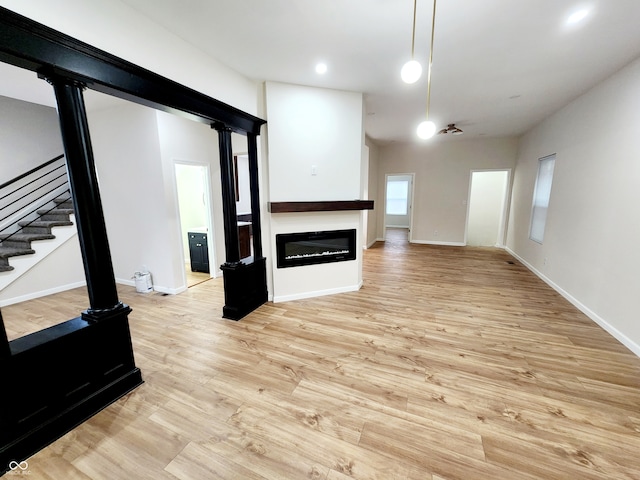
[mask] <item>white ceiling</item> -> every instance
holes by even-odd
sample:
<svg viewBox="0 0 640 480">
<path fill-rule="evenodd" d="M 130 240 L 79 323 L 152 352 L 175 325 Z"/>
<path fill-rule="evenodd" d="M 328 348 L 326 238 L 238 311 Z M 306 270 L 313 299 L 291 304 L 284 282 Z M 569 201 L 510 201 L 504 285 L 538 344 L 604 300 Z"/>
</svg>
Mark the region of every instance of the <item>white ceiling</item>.
<svg viewBox="0 0 640 480">
<path fill-rule="evenodd" d="M 640 0 L 437 0 L 430 117 L 441 128 L 454 122 L 466 132 L 464 138 L 479 136 L 509 136 L 521 134 L 640 55 Z M 366 95 L 366 134 L 381 143 L 416 141 L 415 128 L 426 114 L 426 74 L 416 85 L 403 84 L 399 76 L 400 67 L 410 58 L 413 0 L 121 0 L 127 4 L 235 70 L 257 81 L 268 80 L 362 92 Z M 416 57 L 426 70 L 431 30 L 432 0 L 417 0 Z M 582 24 L 569 27 L 564 22 L 571 12 L 585 7 L 592 11 Z M 330 69 L 323 77 L 315 74 L 314 65 L 319 59 L 326 62 Z"/>
</svg>

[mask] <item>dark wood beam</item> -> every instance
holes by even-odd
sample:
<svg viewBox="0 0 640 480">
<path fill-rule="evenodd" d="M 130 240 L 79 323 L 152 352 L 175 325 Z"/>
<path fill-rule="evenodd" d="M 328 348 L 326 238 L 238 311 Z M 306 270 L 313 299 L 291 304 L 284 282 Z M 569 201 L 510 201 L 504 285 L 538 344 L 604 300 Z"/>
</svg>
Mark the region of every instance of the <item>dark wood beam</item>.
<svg viewBox="0 0 640 480">
<path fill-rule="evenodd" d="M 283 213 L 306 212 L 331 211 L 369 210 L 374 208 L 374 200 L 352 200 L 350 201 L 306 201 L 284 202 L 269 202 L 268 206 L 271 213 Z"/>
</svg>

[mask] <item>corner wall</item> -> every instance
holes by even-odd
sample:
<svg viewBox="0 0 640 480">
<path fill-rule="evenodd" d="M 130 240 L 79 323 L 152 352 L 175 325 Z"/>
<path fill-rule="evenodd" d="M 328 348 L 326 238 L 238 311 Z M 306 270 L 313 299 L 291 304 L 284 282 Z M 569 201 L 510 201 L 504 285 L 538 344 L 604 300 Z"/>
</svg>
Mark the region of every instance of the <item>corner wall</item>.
<svg viewBox="0 0 640 480">
<path fill-rule="evenodd" d="M 266 82 L 266 109 L 268 124 L 268 155 L 269 201 L 323 201 L 359 199 L 361 194 L 361 174 L 363 159 L 363 96 L 358 93 Z M 321 212 L 270 214 L 269 223 L 271 270 L 273 281 L 273 301 L 282 301 L 356 290 L 361 287 L 362 263 L 362 213 L 358 211 L 342 212 Z M 278 269 L 276 265 L 276 253 L 275 236 L 280 233 L 333 230 L 338 229 L 357 229 L 357 255 L 354 261 Z"/>
<path fill-rule="evenodd" d="M 23 173 L 63 153 L 63 149 L 57 113 L 56 109 L 6 97 L 0 96 L 0 184 L 10 180 Z"/>
<path fill-rule="evenodd" d="M 636 60 L 546 120 L 522 137 L 514 180 L 510 224 L 507 247 L 535 272 L 635 353 L 640 356 L 640 323 L 638 319 L 638 273 L 640 269 L 640 215 L 639 211 L 640 199 L 640 143 L 637 138 L 640 127 L 640 60 Z M 528 239 L 531 205 L 537 170 L 538 159 L 552 153 L 557 154 L 543 245 Z"/>
</svg>

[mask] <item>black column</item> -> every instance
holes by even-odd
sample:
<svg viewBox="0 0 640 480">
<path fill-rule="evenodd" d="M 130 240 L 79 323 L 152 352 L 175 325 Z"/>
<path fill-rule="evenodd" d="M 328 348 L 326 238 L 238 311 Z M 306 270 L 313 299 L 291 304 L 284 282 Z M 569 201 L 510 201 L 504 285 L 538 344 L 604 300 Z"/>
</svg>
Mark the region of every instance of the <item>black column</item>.
<svg viewBox="0 0 640 480">
<path fill-rule="evenodd" d="M 79 240 L 84 266 L 90 304 L 90 308 L 81 315 L 88 321 L 101 320 L 130 309 L 119 301 L 116 286 L 95 167 L 82 91 L 83 86 L 69 79 L 54 76 L 46 79 L 53 85 L 56 97 L 63 143 L 66 157 L 68 174 L 71 187 Z"/>
<path fill-rule="evenodd" d="M 260 197 L 259 192 L 259 184 L 258 169 L 259 171 L 257 152 L 257 135 L 248 132 L 247 137 L 249 168 L 251 200 L 251 212 L 252 224 L 254 257 L 259 258 L 263 256 L 262 248 L 261 227 Z"/>
<path fill-rule="evenodd" d="M 236 200 L 234 176 L 233 158 L 231 134 L 231 129 L 223 125 L 212 125 L 218 131 L 221 174 L 224 226 L 225 240 L 226 260 L 225 265 L 231 265 L 238 264 L 240 260 L 239 233 L 238 235 Z"/>
</svg>

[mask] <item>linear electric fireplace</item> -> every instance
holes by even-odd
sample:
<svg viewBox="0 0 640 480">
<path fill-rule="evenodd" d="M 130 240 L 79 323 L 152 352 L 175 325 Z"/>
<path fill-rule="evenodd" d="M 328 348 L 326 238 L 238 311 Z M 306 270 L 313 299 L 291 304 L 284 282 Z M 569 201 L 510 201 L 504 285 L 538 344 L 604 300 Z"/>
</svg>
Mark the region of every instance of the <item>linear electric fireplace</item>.
<svg viewBox="0 0 640 480">
<path fill-rule="evenodd" d="M 356 259 L 356 229 L 282 234 L 276 234 L 277 268 L 283 268 L 324 263 L 347 261 Z"/>
</svg>

